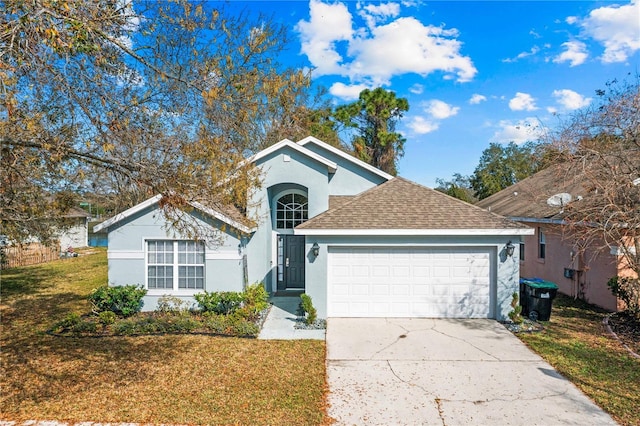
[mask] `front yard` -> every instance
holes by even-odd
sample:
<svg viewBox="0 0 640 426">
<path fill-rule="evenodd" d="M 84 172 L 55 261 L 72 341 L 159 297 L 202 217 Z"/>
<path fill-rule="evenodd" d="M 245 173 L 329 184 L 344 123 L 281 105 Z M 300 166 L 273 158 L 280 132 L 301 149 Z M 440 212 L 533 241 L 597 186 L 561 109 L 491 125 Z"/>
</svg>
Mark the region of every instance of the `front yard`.
<svg viewBox="0 0 640 426">
<path fill-rule="evenodd" d="M 530 334 L 522 333 L 517 334 L 527 345 L 541 356 L 616 420 L 623 425 L 640 425 L 640 360 L 634 358 L 616 341 L 607 334 L 602 323 L 606 313 L 595 307 L 559 294 L 554 301 L 550 322 L 545 324 L 545 331 Z"/>
<path fill-rule="evenodd" d="M 95 249 L 95 253 L 47 264 L 2 271 L 0 314 L 2 318 L 1 325 L 0 420 L 39 420 L 154 423 L 165 424 L 329 424 L 326 412 L 325 343 L 321 341 L 272 341 L 193 334 L 177 335 L 83 337 L 60 337 L 47 334 L 46 330 L 72 312 L 83 314 L 90 310 L 87 294 L 107 281 L 106 252 Z M 542 332 L 517 334 L 521 339 L 623 425 L 640 425 L 640 360 L 631 357 L 620 344 L 605 333 L 602 323 L 605 313 L 589 305 L 560 296 L 555 300 L 551 320 Z"/>
<path fill-rule="evenodd" d="M 54 337 L 44 332 L 71 312 L 84 313 L 90 309 L 86 296 L 95 288 L 106 282 L 106 255 L 103 249 L 94 254 L 57 261 L 47 264 L 2 271 L 1 304 L 2 323 L 1 338 L 2 350 L 0 420 L 38 420 L 157 423 L 174 424 L 322 424 L 328 422 L 325 411 L 325 344 L 321 341 L 268 341 L 200 335 L 164 335 L 129 337 Z"/>
</svg>

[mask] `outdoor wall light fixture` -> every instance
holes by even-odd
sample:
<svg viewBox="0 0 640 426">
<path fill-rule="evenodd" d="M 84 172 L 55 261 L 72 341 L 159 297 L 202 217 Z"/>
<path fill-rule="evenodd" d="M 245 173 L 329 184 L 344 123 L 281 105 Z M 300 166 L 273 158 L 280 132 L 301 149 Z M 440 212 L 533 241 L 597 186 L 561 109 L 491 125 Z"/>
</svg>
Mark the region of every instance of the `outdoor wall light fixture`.
<svg viewBox="0 0 640 426">
<path fill-rule="evenodd" d="M 315 242 L 311 248 L 312 252 L 315 257 L 318 257 L 320 249 L 320 248 L 317 242 L 316 243 Z"/>
<path fill-rule="evenodd" d="M 506 254 L 508 257 L 512 257 L 514 253 L 515 247 L 514 245 L 510 240 L 505 247 Z"/>
</svg>

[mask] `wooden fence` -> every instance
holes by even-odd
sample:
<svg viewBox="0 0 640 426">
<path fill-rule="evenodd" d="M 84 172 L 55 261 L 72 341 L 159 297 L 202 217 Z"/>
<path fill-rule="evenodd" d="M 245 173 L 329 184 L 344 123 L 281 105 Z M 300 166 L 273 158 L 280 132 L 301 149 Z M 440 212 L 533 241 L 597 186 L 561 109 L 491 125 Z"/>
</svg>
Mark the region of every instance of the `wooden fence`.
<svg viewBox="0 0 640 426">
<path fill-rule="evenodd" d="M 59 245 L 55 244 L 51 246 L 46 246 L 39 243 L 31 243 L 20 246 L 6 246 L 2 248 L 2 257 L 0 263 L 0 269 L 5 269 L 36 264 L 49 262 L 60 258 L 60 250 Z"/>
</svg>

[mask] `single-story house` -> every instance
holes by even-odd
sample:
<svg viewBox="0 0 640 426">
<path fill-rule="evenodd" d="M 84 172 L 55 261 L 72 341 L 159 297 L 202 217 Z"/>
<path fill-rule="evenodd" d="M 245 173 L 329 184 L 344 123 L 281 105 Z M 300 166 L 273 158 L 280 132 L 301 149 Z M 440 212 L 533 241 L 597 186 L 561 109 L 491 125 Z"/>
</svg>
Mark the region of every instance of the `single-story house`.
<svg viewBox="0 0 640 426">
<path fill-rule="evenodd" d="M 394 177 L 312 136 L 296 142 L 285 139 L 248 159 L 262 170 L 262 187 L 250 195 L 249 205 L 258 207 L 255 216 L 263 219 L 256 225 L 248 222 L 234 209 L 216 210 L 194 203 L 190 214 L 203 224 L 218 229 L 224 238 L 215 245 L 186 239 L 168 230 L 156 196 L 119 214 L 95 227 L 95 231 L 108 230 L 109 283 L 113 285 L 142 284 L 148 289 L 144 309 L 153 311 L 160 296 L 169 295 L 190 298 L 202 291 L 241 291 L 246 283 L 263 282 L 268 292 L 286 295 L 303 291 L 311 296 L 320 317 L 434 317 L 507 319 L 512 295 L 519 287 L 519 267 L 517 246 L 523 236 L 533 234 L 533 229 L 400 177 Z"/>
<path fill-rule="evenodd" d="M 564 209 L 570 202 L 578 203 L 590 195 L 584 187 L 584 182 L 580 177 L 564 173 L 566 166 L 555 165 L 541 171 L 507 188 L 480 201 L 476 205 L 524 224 L 536 230 L 534 234 L 525 236 L 520 248 L 520 273 L 522 277 L 538 277 L 558 284 L 560 293 L 581 299 L 611 311 L 616 311 L 622 307 L 619 300 L 612 294 L 607 285 L 608 280 L 615 275 L 628 276 L 632 273 L 625 263 L 618 247 L 612 246 L 602 249 L 607 245 L 602 241 L 592 241 L 588 247 L 583 247 L 566 231 Z"/>
</svg>

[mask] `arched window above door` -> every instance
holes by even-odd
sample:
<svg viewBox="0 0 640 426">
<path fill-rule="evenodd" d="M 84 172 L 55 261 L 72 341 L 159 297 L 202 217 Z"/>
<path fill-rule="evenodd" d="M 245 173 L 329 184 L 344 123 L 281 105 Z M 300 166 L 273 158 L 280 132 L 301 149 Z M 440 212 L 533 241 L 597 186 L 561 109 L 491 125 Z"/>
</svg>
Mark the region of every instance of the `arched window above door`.
<svg viewBox="0 0 640 426">
<path fill-rule="evenodd" d="M 308 219 L 308 200 L 306 196 L 298 193 L 288 193 L 279 198 L 276 203 L 276 229 L 292 229 L 296 226 L 304 222 Z"/>
</svg>

